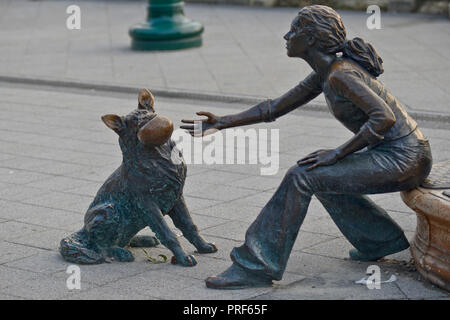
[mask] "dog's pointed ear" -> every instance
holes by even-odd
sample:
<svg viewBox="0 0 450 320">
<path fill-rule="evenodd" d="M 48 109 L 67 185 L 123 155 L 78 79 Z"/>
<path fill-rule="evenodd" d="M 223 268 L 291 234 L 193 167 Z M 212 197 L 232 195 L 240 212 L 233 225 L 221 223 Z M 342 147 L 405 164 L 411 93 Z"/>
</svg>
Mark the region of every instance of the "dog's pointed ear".
<svg viewBox="0 0 450 320">
<path fill-rule="evenodd" d="M 152 94 L 149 89 L 144 88 L 139 92 L 138 103 L 138 108 L 141 109 L 146 109 L 154 112 L 153 106 L 154 104 L 154 98 Z"/>
<path fill-rule="evenodd" d="M 108 115 L 103 115 L 101 118 L 107 127 L 113 130 L 118 134 L 120 133 L 125 126 L 123 121 L 121 117 L 117 115 L 113 114 L 106 114 Z"/>
</svg>

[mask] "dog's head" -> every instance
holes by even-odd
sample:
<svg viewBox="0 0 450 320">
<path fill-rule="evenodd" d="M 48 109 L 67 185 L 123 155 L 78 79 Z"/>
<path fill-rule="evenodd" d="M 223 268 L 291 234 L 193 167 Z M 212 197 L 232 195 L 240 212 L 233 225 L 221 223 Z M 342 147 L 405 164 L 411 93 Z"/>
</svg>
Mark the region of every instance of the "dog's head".
<svg viewBox="0 0 450 320">
<path fill-rule="evenodd" d="M 101 117 L 106 126 L 113 130 L 119 135 L 119 139 L 122 149 L 125 147 L 126 149 L 135 148 L 139 143 L 149 148 L 162 145 L 168 141 L 173 131 L 173 124 L 171 120 L 165 117 L 156 114 L 154 108 L 154 97 L 148 89 L 142 89 L 139 94 L 138 101 L 138 108 L 131 112 L 127 115 L 122 117 L 115 114 L 108 114 Z"/>
</svg>

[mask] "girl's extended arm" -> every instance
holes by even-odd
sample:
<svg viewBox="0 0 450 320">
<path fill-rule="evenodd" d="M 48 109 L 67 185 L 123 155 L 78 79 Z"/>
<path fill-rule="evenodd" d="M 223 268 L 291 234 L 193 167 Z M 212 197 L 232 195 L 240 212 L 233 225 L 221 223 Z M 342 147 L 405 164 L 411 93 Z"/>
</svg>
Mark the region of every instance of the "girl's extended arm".
<svg viewBox="0 0 450 320">
<path fill-rule="evenodd" d="M 273 121 L 277 118 L 307 103 L 319 95 L 322 91 L 320 79 L 317 74 L 313 72 L 299 84 L 280 97 L 272 100 L 271 99 L 264 101 L 249 109 L 239 113 L 220 117 L 208 112 L 199 112 L 196 114 L 208 117 L 202 120 L 202 135 L 209 134 L 208 130 L 214 131 L 234 127 L 248 125 L 263 122 L 268 122 Z M 183 123 L 189 124 L 180 127 L 187 130 L 194 136 L 194 120 L 182 120 Z"/>
</svg>

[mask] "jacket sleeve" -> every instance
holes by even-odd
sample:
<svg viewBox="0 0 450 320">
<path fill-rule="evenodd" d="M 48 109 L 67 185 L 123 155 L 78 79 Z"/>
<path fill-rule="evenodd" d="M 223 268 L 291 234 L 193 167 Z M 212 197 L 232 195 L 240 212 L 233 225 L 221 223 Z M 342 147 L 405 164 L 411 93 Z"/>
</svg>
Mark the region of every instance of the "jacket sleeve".
<svg viewBox="0 0 450 320">
<path fill-rule="evenodd" d="M 351 101 L 356 106 L 368 115 L 368 121 L 360 128 L 358 134 L 364 137 L 368 144 L 373 144 L 382 140 L 384 136 L 395 123 L 396 119 L 394 114 L 391 109 L 382 98 L 377 95 L 363 80 L 356 72 L 339 70 L 334 72 L 330 75 L 329 82 L 332 89 L 339 95 Z"/>
<path fill-rule="evenodd" d="M 319 95 L 322 91 L 321 82 L 318 75 L 314 72 L 311 72 L 303 81 L 280 97 L 272 100 L 270 99 L 262 102 L 258 104 L 261 114 L 261 119 L 266 122 L 276 121 L 275 119 L 297 108 L 298 107 L 307 103 Z"/>
</svg>

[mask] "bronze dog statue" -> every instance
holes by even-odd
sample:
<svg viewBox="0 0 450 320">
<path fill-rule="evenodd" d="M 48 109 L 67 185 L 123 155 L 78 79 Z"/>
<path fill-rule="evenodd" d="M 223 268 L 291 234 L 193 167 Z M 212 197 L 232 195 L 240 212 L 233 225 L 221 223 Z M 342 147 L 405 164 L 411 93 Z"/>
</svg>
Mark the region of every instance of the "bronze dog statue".
<svg viewBox="0 0 450 320">
<path fill-rule="evenodd" d="M 127 262 L 135 260 L 133 254 L 124 246 L 147 247 L 156 246 L 160 242 L 173 252 L 176 263 L 186 266 L 193 266 L 197 264 L 195 257 L 184 252 L 176 236 L 165 222 L 164 215 L 169 215 L 177 228 L 181 230 L 183 234 L 197 249 L 199 253 L 210 253 L 218 251 L 215 244 L 206 242 L 199 233 L 191 218 L 183 197 L 183 188 L 186 175 L 186 164 L 170 137 L 173 131 L 173 124 L 169 119 L 156 115 L 153 107 L 154 99 L 149 89 L 141 89 L 138 108 L 124 117 L 112 114 L 102 116 L 103 123 L 119 135 L 119 142 L 123 155 L 123 162 L 104 183 L 86 212 L 83 229 L 61 240 L 59 250 L 65 260 L 80 264 L 100 264 L 111 258 L 118 261 Z M 138 232 L 148 226 L 157 236 L 135 236 Z"/>
</svg>

